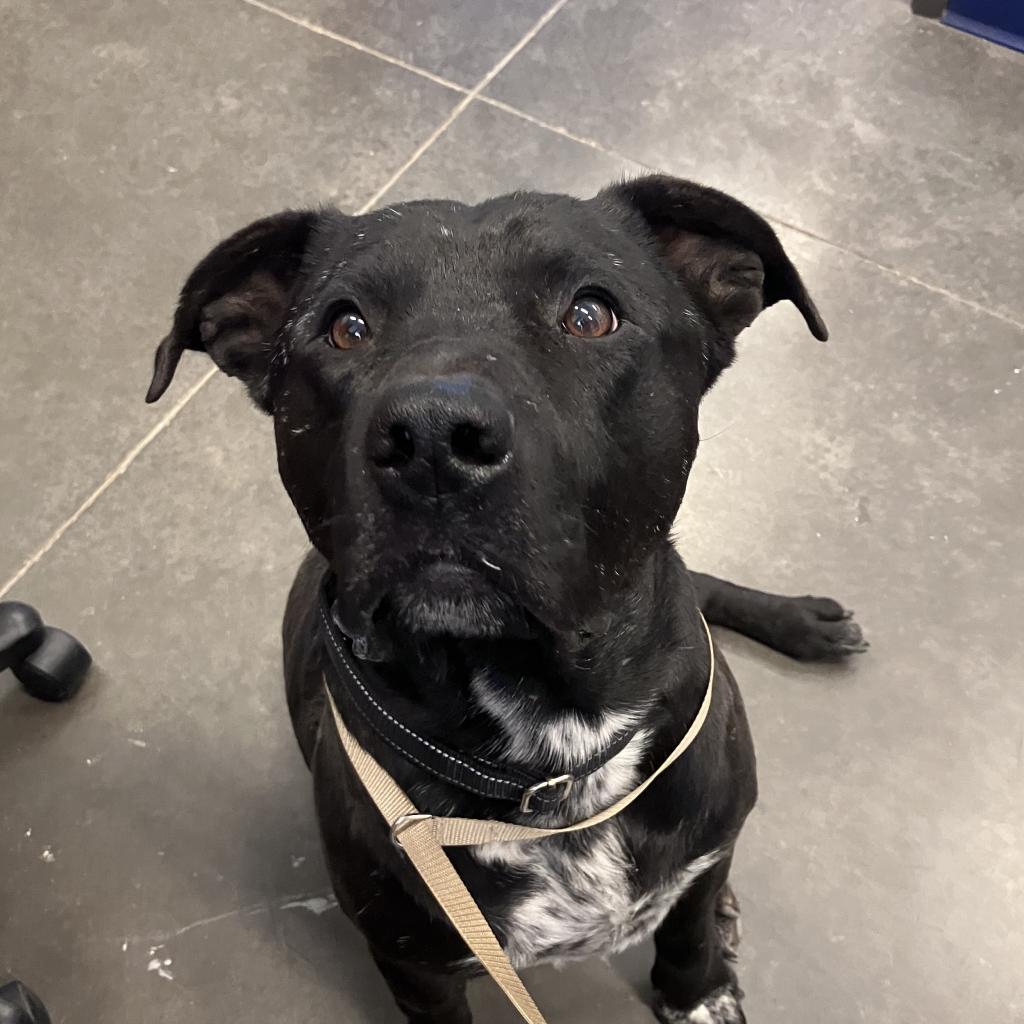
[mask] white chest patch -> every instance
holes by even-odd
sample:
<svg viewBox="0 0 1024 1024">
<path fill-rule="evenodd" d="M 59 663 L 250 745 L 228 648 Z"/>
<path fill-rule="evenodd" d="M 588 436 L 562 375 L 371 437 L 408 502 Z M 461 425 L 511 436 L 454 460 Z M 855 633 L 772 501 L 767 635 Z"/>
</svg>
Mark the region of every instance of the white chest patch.
<svg viewBox="0 0 1024 1024">
<path fill-rule="evenodd" d="M 613 820 L 585 832 L 528 843 L 489 844 L 473 848 L 471 854 L 479 863 L 522 875 L 523 896 L 508 909 L 499 923 L 509 958 L 517 970 L 544 961 L 576 959 L 611 955 L 648 938 L 687 889 L 726 853 L 718 849 L 696 859 L 666 883 L 647 891 L 637 884 L 635 865 L 623 840 L 619 823 Z M 554 754 L 561 763 L 582 763 L 612 740 L 615 735 L 641 720 L 644 709 L 609 713 L 597 722 L 585 721 L 573 713 L 537 721 L 522 702 L 497 692 L 485 677 L 476 679 L 472 688 L 478 704 L 498 722 L 505 740 L 504 756 L 526 763 L 537 758 L 538 751 Z M 560 811 L 559 820 L 544 821 L 531 818 L 530 823 L 543 826 L 581 820 L 610 805 L 637 784 L 637 766 L 649 742 L 649 733 L 641 729 L 626 747 L 599 770 L 576 784 Z"/>
<path fill-rule="evenodd" d="M 645 939 L 657 928 L 674 904 L 700 876 L 721 860 L 722 851 L 715 851 L 694 860 L 669 882 L 653 890 L 639 891 L 634 880 L 634 866 L 626 851 L 618 825 L 614 821 L 595 828 L 581 849 L 578 840 L 571 848 L 562 837 L 528 844 L 492 844 L 473 851 L 479 861 L 524 874 L 525 895 L 508 909 L 500 924 L 504 933 L 506 951 L 515 968 L 524 968 L 543 961 L 566 960 L 613 955 Z"/>
</svg>

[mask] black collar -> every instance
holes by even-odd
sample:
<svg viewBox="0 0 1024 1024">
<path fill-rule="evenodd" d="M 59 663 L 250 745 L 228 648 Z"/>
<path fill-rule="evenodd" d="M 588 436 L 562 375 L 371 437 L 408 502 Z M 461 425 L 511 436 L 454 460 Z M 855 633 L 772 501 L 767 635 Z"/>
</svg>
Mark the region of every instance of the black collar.
<svg viewBox="0 0 1024 1024">
<path fill-rule="evenodd" d="M 576 783 L 597 771 L 623 750 L 636 734 L 638 728 L 630 728 L 616 735 L 609 744 L 580 765 L 566 766 L 566 771 L 552 776 L 543 776 L 452 749 L 420 736 L 405 725 L 388 710 L 389 694 L 371 675 L 360 671 L 353 649 L 353 642 L 340 629 L 333 611 L 333 574 L 326 572 L 321 582 L 319 596 L 319 630 L 327 657 L 324 663 L 325 682 L 338 708 L 348 717 L 355 711 L 378 737 L 405 759 L 447 783 L 479 796 L 518 804 L 522 812 L 553 810 L 567 797 Z"/>
</svg>

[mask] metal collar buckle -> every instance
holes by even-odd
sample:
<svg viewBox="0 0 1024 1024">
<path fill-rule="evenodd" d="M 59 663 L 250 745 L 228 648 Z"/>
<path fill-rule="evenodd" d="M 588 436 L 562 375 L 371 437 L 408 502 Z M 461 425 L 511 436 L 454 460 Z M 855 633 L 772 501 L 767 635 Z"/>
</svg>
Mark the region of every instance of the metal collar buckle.
<svg viewBox="0 0 1024 1024">
<path fill-rule="evenodd" d="M 519 809 L 523 813 L 528 813 L 532 811 L 532 802 L 534 797 L 543 790 L 550 788 L 562 787 L 562 791 L 558 798 L 560 802 L 568 797 L 573 787 L 575 780 L 571 774 L 565 774 L 536 784 L 526 789 L 521 800 Z"/>
</svg>

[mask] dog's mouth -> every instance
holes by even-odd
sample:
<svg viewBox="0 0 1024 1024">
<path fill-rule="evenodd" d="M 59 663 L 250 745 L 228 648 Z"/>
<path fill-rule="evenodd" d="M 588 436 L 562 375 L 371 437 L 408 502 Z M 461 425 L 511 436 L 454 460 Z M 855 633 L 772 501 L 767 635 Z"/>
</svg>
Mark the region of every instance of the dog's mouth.
<svg viewBox="0 0 1024 1024">
<path fill-rule="evenodd" d="M 421 636 L 448 636 L 460 639 L 495 637 L 506 635 L 511 631 L 520 632 L 525 624 L 525 614 L 511 598 L 481 572 L 456 561 L 442 559 L 422 565 L 402 577 L 385 596 L 380 610 L 402 630 Z"/>
<path fill-rule="evenodd" d="M 443 552 L 420 552 L 404 558 L 392 556 L 377 564 L 355 587 L 347 587 L 341 579 L 340 623 L 350 636 L 366 636 L 370 648 L 385 652 L 395 639 L 403 636 L 418 639 L 446 637 L 465 640 L 531 635 L 537 624 L 519 599 L 518 589 L 507 566 L 504 571 L 494 560 L 448 549 Z"/>
</svg>

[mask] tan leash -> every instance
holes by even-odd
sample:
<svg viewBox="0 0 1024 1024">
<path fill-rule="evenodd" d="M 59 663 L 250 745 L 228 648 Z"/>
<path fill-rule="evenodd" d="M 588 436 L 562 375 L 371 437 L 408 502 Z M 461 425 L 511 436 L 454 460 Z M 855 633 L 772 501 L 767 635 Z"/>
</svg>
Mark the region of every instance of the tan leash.
<svg viewBox="0 0 1024 1024">
<path fill-rule="evenodd" d="M 329 688 L 325 687 L 338 735 L 356 773 L 391 830 L 392 839 L 403 850 L 463 940 L 528 1024 L 547 1024 L 512 965 L 482 913 L 444 851 L 444 847 L 538 840 L 591 828 L 615 817 L 642 795 L 697 739 L 711 708 L 715 670 L 715 649 L 707 622 L 701 614 L 710 654 L 710 668 L 704 699 L 689 729 L 667 759 L 641 784 L 600 813 L 570 826 L 548 829 L 490 820 L 435 816 L 421 813 L 390 775 L 356 740 L 344 723 Z"/>
</svg>

